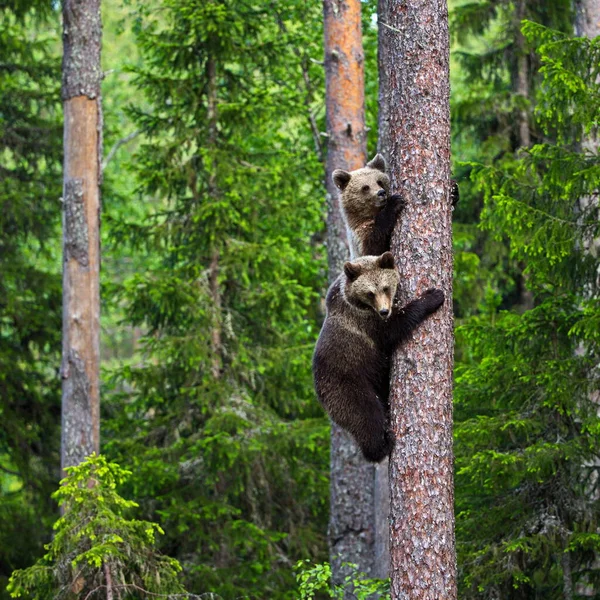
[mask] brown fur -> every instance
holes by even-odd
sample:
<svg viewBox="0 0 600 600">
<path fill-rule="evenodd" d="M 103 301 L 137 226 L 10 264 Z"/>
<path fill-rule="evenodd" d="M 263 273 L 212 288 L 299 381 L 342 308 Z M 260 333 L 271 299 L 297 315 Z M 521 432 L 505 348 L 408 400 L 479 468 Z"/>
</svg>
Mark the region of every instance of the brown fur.
<svg viewBox="0 0 600 600">
<path fill-rule="evenodd" d="M 390 356 L 398 344 L 408 339 L 412 331 L 430 314 L 437 310 L 445 299 L 442 290 L 432 289 L 400 309 L 392 304 L 399 280 L 392 254 L 387 252 L 380 256 L 367 256 L 345 264 L 344 271 L 329 289 L 326 300 L 327 314 L 313 355 L 313 373 L 317 396 L 332 419 L 354 437 L 367 460 L 377 463 L 390 453 L 393 446 L 393 438 L 388 428 Z"/>
<path fill-rule="evenodd" d="M 338 169 L 333 172 L 333 181 L 341 192 L 340 196 L 341 206 L 347 228 L 351 258 L 367 255 L 379 255 L 390 249 L 391 234 L 399 214 L 405 205 L 400 195 L 390 195 L 390 179 L 385 172 L 386 166 L 384 158 L 378 153 L 364 168 L 349 172 Z"/>
</svg>

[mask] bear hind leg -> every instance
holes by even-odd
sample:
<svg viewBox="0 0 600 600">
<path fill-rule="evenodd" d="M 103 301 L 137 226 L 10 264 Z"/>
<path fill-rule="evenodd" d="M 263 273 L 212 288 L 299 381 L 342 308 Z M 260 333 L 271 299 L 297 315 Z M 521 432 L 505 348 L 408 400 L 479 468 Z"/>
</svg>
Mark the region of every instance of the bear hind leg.
<svg viewBox="0 0 600 600">
<path fill-rule="evenodd" d="M 358 385 L 348 385 L 343 391 L 344 402 L 340 404 L 340 410 L 331 412 L 331 416 L 336 423 L 351 434 L 360 448 L 366 460 L 370 462 L 380 462 L 391 453 L 394 443 L 393 435 L 389 430 L 388 419 L 382 403 L 372 389 L 364 390 Z"/>
</svg>

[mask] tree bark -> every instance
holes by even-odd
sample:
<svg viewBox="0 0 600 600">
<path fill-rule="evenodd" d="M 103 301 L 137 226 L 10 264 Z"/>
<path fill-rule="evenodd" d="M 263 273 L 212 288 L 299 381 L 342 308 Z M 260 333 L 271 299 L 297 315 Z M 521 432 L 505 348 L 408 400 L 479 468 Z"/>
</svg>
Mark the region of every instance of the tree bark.
<svg viewBox="0 0 600 600">
<path fill-rule="evenodd" d="M 326 165 L 327 215 L 327 246 L 330 284 L 336 279 L 349 255 L 345 227 L 338 200 L 338 192 L 331 178 L 334 168 L 352 170 L 363 166 L 367 163 L 364 111 L 364 58 L 362 40 L 360 0 L 323 0 L 324 16 L 326 91 L 326 110 L 328 145 Z M 340 566 L 342 562 L 356 563 L 361 571 L 371 575 L 373 563 L 373 541 L 374 533 L 373 500 L 374 468 L 364 460 L 359 449 L 347 433 L 332 422 L 330 471 L 331 482 L 329 536 L 330 558 L 334 583 L 341 584 L 347 571 Z"/>
<path fill-rule="evenodd" d="M 578 37 L 587 37 L 592 39 L 600 35 L 600 0 L 576 0 L 575 25 L 575 32 Z"/>
<path fill-rule="evenodd" d="M 217 107 L 218 99 L 217 76 L 217 66 L 214 57 L 209 57 L 206 68 L 207 78 L 207 111 L 208 133 L 208 147 L 213 155 L 208 176 L 208 193 L 214 199 L 218 192 L 217 188 L 216 167 L 216 152 L 218 129 L 218 116 Z M 209 268 L 209 288 L 212 300 L 213 309 L 211 335 L 212 376 L 217 379 L 221 378 L 222 364 L 221 295 L 218 281 L 219 267 L 219 249 L 215 246 L 212 250 Z"/>
<path fill-rule="evenodd" d="M 422 324 L 409 342 L 401 346 L 394 354 L 391 381 L 391 425 L 397 440 L 390 462 L 391 517 L 390 533 L 392 598 L 442 600 L 456 598 L 456 570 L 453 503 L 452 406 L 453 332 L 452 301 L 452 259 L 450 167 L 449 56 L 448 16 L 446 0 L 387 0 L 379 16 L 380 58 L 385 57 L 380 66 L 386 88 L 380 92 L 387 121 L 388 162 L 393 188 L 405 195 L 407 206 L 394 232 L 391 245 L 401 273 L 400 304 L 404 303 L 432 287 L 442 288 L 447 299 L 440 310 Z"/>
<path fill-rule="evenodd" d="M 526 100 L 529 100 L 529 70 L 528 55 L 526 47 L 525 39 L 520 29 L 520 23 L 525 17 L 525 0 L 520 0 L 517 5 L 516 10 L 516 18 L 518 23 L 516 40 L 517 58 L 516 92 Z M 519 146 L 526 148 L 531 145 L 531 140 L 528 111 L 525 108 L 519 111 Z"/>
<path fill-rule="evenodd" d="M 83 1 L 63 0 L 63 68 L 62 93 L 64 116 L 63 258 L 63 294 L 62 421 L 61 464 L 62 468 L 79 464 L 88 455 L 99 450 L 99 339 L 100 333 L 99 312 L 99 280 L 100 250 L 99 231 L 102 140 L 101 83 L 102 75 L 100 62 L 101 40 L 100 0 Z"/>
</svg>

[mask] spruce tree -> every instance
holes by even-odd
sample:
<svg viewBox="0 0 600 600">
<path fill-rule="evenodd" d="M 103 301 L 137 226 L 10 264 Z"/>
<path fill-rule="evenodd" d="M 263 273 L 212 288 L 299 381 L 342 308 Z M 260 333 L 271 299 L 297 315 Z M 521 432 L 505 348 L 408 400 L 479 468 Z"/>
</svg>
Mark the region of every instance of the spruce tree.
<svg viewBox="0 0 600 600">
<path fill-rule="evenodd" d="M 292 560 L 308 556 L 325 559 L 328 451 L 328 423 L 313 394 L 309 363 L 318 328 L 320 290 L 325 286 L 324 256 L 314 237 L 323 227 L 322 165 L 315 152 L 310 113 L 318 109 L 318 89 L 323 83 L 320 9 L 289 2 L 260 6 L 225 0 L 203 3 L 163 0 L 157 13 L 139 5 L 139 43 L 143 58 L 134 78 L 146 101 L 133 104 L 129 113 L 147 137 L 132 160 L 140 197 L 158 207 L 145 221 L 113 224 L 113 234 L 148 253 L 147 267 L 113 290 L 126 307 L 128 322 L 146 332 L 139 360 L 115 374 L 113 392 L 106 409 L 108 450 L 134 472 L 131 484 L 146 519 L 159 521 L 166 532 L 162 550 L 181 561 L 189 591 L 215 592 L 225 596 L 293 597 Z"/>
<path fill-rule="evenodd" d="M 49 541 L 54 508 L 50 495 L 59 478 L 60 412 L 60 340 L 61 318 L 59 254 L 61 177 L 60 61 L 51 42 L 58 33 L 47 3 L 8 1 L 0 9 L 0 194 L 0 422 L 0 597 L 4 598 L 5 584 L 12 569 L 28 566 L 42 551 L 43 543 Z"/>
<path fill-rule="evenodd" d="M 523 264 L 533 296 L 533 308 L 521 314 L 497 310 L 502 296 L 490 291 L 487 312 L 468 320 L 458 331 L 463 351 L 456 372 L 456 418 L 457 524 L 461 588 L 460 598 L 568 598 L 598 594 L 598 572 L 594 558 L 598 551 L 598 440 L 597 383 L 598 341 L 597 259 L 590 253 L 586 242 L 598 236 L 597 206 L 591 202 L 585 211 L 576 211 L 578 198 L 597 195 L 600 171 L 597 153 L 581 147 L 579 140 L 595 131 L 598 111 L 598 72 L 599 42 L 579 39 L 528 22 L 522 32 L 540 57 L 542 82 L 538 90 L 535 127 L 546 139 L 520 155 L 510 165 L 475 167 L 476 179 L 485 199 L 481 225 L 498 239 L 507 241 L 510 258 Z"/>
</svg>

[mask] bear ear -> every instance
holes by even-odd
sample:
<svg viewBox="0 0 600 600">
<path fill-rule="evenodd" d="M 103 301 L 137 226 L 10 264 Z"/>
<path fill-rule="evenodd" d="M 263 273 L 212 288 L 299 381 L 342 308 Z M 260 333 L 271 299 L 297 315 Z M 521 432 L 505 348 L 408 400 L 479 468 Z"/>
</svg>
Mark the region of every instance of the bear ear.
<svg viewBox="0 0 600 600">
<path fill-rule="evenodd" d="M 388 251 L 381 255 L 378 259 L 377 263 L 380 268 L 385 269 L 394 269 L 395 265 L 394 257 L 392 253 Z"/>
<path fill-rule="evenodd" d="M 349 281 L 354 281 L 360 274 L 362 270 L 361 265 L 355 263 L 347 262 L 344 265 L 344 272 Z"/>
<path fill-rule="evenodd" d="M 351 178 L 351 174 L 349 172 L 339 169 L 335 169 L 332 175 L 332 178 L 336 186 L 342 191 L 345 189 Z"/>
<path fill-rule="evenodd" d="M 368 162 L 366 166 L 373 169 L 376 169 L 385 173 L 386 167 L 386 163 L 384 157 L 379 153 L 369 162 Z"/>
</svg>

